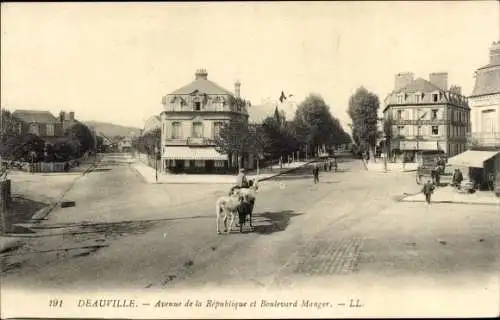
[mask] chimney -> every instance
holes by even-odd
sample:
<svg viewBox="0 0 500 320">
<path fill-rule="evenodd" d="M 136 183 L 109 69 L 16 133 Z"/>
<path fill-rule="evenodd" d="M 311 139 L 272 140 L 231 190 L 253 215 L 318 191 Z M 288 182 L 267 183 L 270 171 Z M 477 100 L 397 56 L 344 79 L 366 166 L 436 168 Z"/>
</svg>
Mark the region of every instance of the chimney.
<svg viewBox="0 0 500 320">
<path fill-rule="evenodd" d="M 240 97 L 240 93 L 241 83 L 237 80 L 234 85 L 235 87 L 235 96 L 239 98 Z"/>
<path fill-rule="evenodd" d="M 75 120 L 74 115 L 76 113 L 72 112 L 69 112 L 69 119 L 70 121 L 74 121 Z"/>
<path fill-rule="evenodd" d="M 409 84 L 414 80 L 414 74 L 410 72 L 402 72 L 395 75 L 395 85 L 394 89 L 397 90 L 399 90 L 403 88 Z"/>
<path fill-rule="evenodd" d="M 495 65 L 500 65 L 500 41 L 496 41 L 498 42 L 493 42 L 490 48 L 490 64 Z"/>
<path fill-rule="evenodd" d="M 206 70 L 204 69 L 198 69 L 195 74 L 195 80 L 207 80 L 208 74 Z"/>
<path fill-rule="evenodd" d="M 446 72 L 440 72 L 436 73 L 431 73 L 429 76 L 429 82 L 430 82 L 436 86 L 443 90 L 448 90 L 448 73 Z"/>
<path fill-rule="evenodd" d="M 59 119 L 62 123 L 65 119 L 65 112 L 63 111 L 61 111 L 59 115 Z"/>
</svg>

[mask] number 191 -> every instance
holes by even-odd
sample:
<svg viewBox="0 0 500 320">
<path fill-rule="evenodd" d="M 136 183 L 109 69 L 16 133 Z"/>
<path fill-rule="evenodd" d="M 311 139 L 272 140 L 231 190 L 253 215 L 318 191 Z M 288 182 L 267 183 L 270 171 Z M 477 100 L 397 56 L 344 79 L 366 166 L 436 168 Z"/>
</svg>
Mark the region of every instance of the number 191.
<svg viewBox="0 0 500 320">
<path fill-rule="evenodd" d="M 62 307 L 63 300 L 59 299 L 53 299 L 49 300 L 49 307 Z"/>
</svg>

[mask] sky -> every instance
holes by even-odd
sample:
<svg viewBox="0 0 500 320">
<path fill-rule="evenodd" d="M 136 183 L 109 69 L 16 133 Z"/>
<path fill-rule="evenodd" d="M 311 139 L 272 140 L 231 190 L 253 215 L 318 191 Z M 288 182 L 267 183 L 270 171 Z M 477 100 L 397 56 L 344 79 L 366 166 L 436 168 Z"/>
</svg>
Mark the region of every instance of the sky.
<svg viewBox="0 0 500 320">
<path fill-rule="evenodd" d="M 500 40 L 499 4 L 495 1 L 415 2 L 254 2 L 142 3 L 1 3 L 1 106 L 10 110 L 21 109 L 48 110 L 57 116 L 61 110 L 74 111 L 77 119 L 109 122 L 142 128 L 147 118 L 162 112 L 161 97 L 194 80 L 195 69 L 205 68 L 209 79 L 233 92 L 235 80 L 241 81 L 241 95 L 255 105 L 267 98 L 278 99 L 282 90 L 299 102 L 311 93 L 320 94 L 330 107 L 331 113 L 345 124 L 350 122 L 347 112 L 348 100 L 358 87 L 363 86 L 378 95 L 382 104 L 385 97 L 393 88 L 395 73 L 408 71 L 427 80 L 431 72 L 449 72 L 449 84 L 461 85 L 464 95 L 470 95 L 474 84 L 473 71 L 488 63 L 490 43 Z"/>
</svg>

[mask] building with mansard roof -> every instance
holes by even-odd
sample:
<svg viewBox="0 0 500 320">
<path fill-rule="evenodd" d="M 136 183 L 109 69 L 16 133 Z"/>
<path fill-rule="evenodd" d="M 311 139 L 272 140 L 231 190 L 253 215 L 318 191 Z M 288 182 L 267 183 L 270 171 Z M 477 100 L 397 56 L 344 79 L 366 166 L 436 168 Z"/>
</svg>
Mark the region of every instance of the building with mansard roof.
<svg viewBox="0 0 500 320">
<path fill-rule="evenodd" d="M 202 172 L 206 173 L 227 172 L 233 172 L 238 166 L 237 155 L 223 154 L 216 150 L 215 139 L 223 125 L 232 119 L 236 119 L 248 122 L 248 110 L 249 104 L 240 98 L 241 83 L 237 81 L 234 85 L 234 93 L 208 79 L 208 72 L 204 69 L 198 69 L 195 74 L 195 80 L 173 91 L 162 98 L 163 109 L 161 113 L 161 154 L 162 170 L 172 172 Z M 253 168 L 255 161 L 253 155 L 243 155 L 241 165 L 246 168 Z"/>
<path fill-rule="evenodd" d="M 452 156 L 462 152 L 466 149 L 466 138 L 469 131 L 469 123 L 470 109 L 466 98 L 461 92 L 461 88 L 457 86 L 448 87 L 448 73 L 443 72 L 439 73 L 431 73 L 428 80 L 421 78 L 414 79 L 414 73 L 400 73 L 395 76 L 395 89 L 385 98 L 384 118 L 391 123 L 392 136 L 390 149 L 393 153 L 402 155 L 407 159 L 415 159 L 415 153 L 423 151 L 441 151 L 448 156 Z"/>
</svg>

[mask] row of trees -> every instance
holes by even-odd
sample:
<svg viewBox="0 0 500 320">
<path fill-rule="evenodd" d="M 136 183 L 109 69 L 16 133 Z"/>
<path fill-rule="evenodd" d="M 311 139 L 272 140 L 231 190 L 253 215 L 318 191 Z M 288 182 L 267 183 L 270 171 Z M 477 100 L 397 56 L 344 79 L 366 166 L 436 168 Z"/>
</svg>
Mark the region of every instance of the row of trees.
<svg viewBox="0 0 500 320">
<path fill-rule="evenodd" d="M 370 157 L 373 157 L 375 150 L 377 139 L 384 135 L 389 139 L 391 132 L 390 123 L 384 123 L 383 131 L 380 131 L 378 127 L 378 112 L 380 105 L 380 101 L 377 95 L 369 91 L 363 87 L 359 87 L 356 91 L 350 98 L 347 112 L 352 121 L 352 136 L 359 152 L 364 153 L 370 152 Z"/>
<path fill-rule="evenodd" d="M 331 115 L 329 107 L 320 95 L 310 94 L 298 107 L 292 121 L 286 121 L 282 113 L 276 108 L 274 115 L 266 118 L 261 125 L 252 125 L 243 120 L 233 120 L 222 127 L 215 141 L 218 151 L 228 154 L 236 154 L 240 156 L 245 153 L 262 153 L 269 159 L 275 159 L 289 155 L 298 151 L 314 155 L 318 149 L 338 144 L 350 143 L 350 137 L 341 126 L 340 121 Z"/>
<path fill-rule="evenodd" d="M 0 154 L 3 159 L 8 160 L 34 162 L 44 161 L 51 162 L 62 162 L 81 157 L 87 152 L 96 149 L 96 145 L 92 134 L 89 128 L 82 123 L 78 122 L 65 130 L 64 136 L 56 139 L 48 143 L 40 137 L 34 134 L 22 134 L 16 128 L 17 121 L 8 110 L 2 110 L 1 116 L 2 118 L 2 130 L 0 133 Z"/>
</svg>

